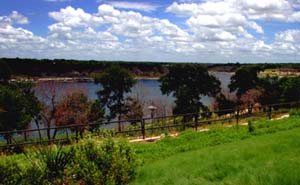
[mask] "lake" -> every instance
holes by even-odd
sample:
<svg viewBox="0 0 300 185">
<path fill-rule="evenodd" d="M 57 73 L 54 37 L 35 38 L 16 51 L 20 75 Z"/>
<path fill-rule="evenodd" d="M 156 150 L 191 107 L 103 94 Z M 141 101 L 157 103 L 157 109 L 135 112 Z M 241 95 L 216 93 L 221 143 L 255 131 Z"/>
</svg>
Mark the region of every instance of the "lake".
<svg viewBox="0 0 300 185">
<path fill-rule="evenodd" d="M 155 105 L 158 109 L 154 116 L 172 115 L 172 109 L 174 106 L 174 97 L 165 95 L 162 94 L 160 90 L 160 84 L 158 80 L 148 79 L 141 79 L 143 80 L 138 80 L 136 85 L 132 88 L 132 92 L 127 95 L 132 96 L 139 96 L 139 99 L 144 102 L 144 117 L 150 117 L 150 111 L 146 108 L 150 105 Z M 84 91 L 90 100 L 95 100 L 97 97 L 96 92 L 101 88 L 101 84 L 95 84 L 92 82 L 57 82 L 53 83 L 38 83 L 35 88 L 36 94 L 40 100 L 45 102 L 47 104 L 49 102 L 45 101 L 47 96 L 49 101 L 49 96 L 51 92 L 55 92 L 59 96 L 61 96 L 68 91 L 76 89 L 80 89 Z M 221 82 L 221 86 L 223 90 L 228 91 L 228 87 L 227 87 L 230 82 L 231 75 L 226 73 L 213 73 L 214 76 L 218 78 Z M 207 106 L 211 105 L 212 101 L 209 97 L 202 97 L 202 102 Z M 104 125 L 103 128 L 111 128 L 116 127 L 116 124 L 109 125 Z M 28 128 L 36 129 L 36 125 L 32 122 Z M 30 134 L 30 137 L 38 137 L 37 132 Z M 0 136 L 0 141 L 4 141 L 3 136 Z M 22 137 L 22 135 L 18 135 L 18 137 Z M 41 128 L 45 127 L 42 124 Z M 43 131 L 42 133 L 44 136 L 45 134 Z"/>
<path fill-rule="evenodd" d="M 150 111 L 146 109 L 150 105 L 155 105 L 158 109 L 156 117 L 157 116 L 169 115 L 172 114 L 172 109 L 174 106 L 174 97 L 165 95 L 164 96 L 160 90 L 160 84 L 158 80 L 148 79 L 142 79 L 137 81 L 136 85 L 132 88 L 132 92 L 127 95 L 137 97 L 144 102 L 144 116 L 146 117 L 150 116 Z M 101 88 L 101 84 L 95 84 L 92 82 L 56 82 L 55 84 L 56 94 L 64 94 L 64 91 L 68 91 L 74 89 L 80 89 L 84 91 L 90 100 L 94 100 L 98 98 L 96 92 Z M 222 89 L 228 90 L 228 84 L 230 83 L 230 79 L 231 75 L 227 73 L 213 73 L 214 76 L 218 78 L 221 82 Z M 37 87 L 38 91 L 37 96 L 40 98 L 46 94 L 44 93 L 50 92 L 52 87 L 48 85 L 42 88 Z M 207 106 L 211 105 L 211 98 L 203 96 L 201 101 Z"/>
</svg>

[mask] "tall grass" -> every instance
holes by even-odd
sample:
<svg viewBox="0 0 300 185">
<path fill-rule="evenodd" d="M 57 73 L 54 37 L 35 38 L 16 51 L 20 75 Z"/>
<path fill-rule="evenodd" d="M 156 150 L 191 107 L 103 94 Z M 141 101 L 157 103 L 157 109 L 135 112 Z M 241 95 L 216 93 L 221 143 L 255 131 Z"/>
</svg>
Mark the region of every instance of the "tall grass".
<svg viewBox="0 0 300 185">
<path fill-rule="evenodd" d="M 201 149 L 209 146 L 213 146 L 236 141 L 241 140 L 259 135 L 267 134 L 290 129 L 297 127 L 300 127 L 299 117 L 295 117 L 288 118 L 286 119 L 269 121 L 271 120 L 263 120 L 256 122 L 252 122 L 251 127 L 252 132 L 249 132 L 249 128 L 242 126 L 234 126 L 229 128 L 225 128 L 220 126 L 211 126 L 209 131 L 205 132 L 196 132 L 189 130 L 182 132 L 178 138 L 168 137 L 162 140 L 152 144 L 133 144 L 137 154 L 145 163 L 171 156 L 178 153 Z"/>
<path fill-rule="evenodd" d="M 286 131 L 254 137 L 244 140 L 237 140 L 234 142 L 216 146 L 206 147 L 200 146 L 198 150 L 176 154 L 167 158 L 154 161 L 144 164 L 140 169 L 135 184 L 179 184 L 183 185 L 188 184 L 250 184 L 256 185 L 275 184 L 300 184 L 300 142 L 296 142 L 300 140 L 300 128 Z"/>
</svg>

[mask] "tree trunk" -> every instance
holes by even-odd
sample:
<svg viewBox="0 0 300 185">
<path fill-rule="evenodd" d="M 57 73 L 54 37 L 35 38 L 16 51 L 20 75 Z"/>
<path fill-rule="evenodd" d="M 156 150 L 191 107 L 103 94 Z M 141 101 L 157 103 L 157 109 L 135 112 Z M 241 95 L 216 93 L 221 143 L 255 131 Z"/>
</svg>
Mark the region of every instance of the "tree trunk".
<svg viewBox="0 0 300 185">
<path fill-rule="evenodd" d="M 42 141 L 42 138 L 40 130 L 39 123 L 37 119 L 35 119 L 35 121 L 38 131 L 40 141 L 41 139 Z"/>
<path fill-rule="evenodd" d="M 57 133 L 57 129 L 55 129 L 53 134 L 52 139 L 53 141 L 55 138 Z"/>
</svg>

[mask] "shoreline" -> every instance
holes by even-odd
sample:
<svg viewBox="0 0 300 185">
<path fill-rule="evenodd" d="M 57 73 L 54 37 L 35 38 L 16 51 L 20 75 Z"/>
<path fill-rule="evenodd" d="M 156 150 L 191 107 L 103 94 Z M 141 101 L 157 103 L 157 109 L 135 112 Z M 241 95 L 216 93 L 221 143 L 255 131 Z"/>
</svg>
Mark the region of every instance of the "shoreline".
<svg viewBox="0 0 300 185">
<path fill-rule="evenodd" d="M 88 82 L 94 82 L 94 79 L 91 77 L 67 77 L 69 76 L 61 77 L 54 77 L 56 76 L 48 77 L 27 77 L 17 76 L 15 77 L 14 77 L 9 81 L 14 82 L 31 82 L 35 83 L 42 82 L 54 81 L 59 82 L 67 82 L 65 83 L 72 82 L 83 82 L 81 83 Z M 135 76 L 134 79 L 139 80 L 159 80 L 160 76 L 149 77 L 145 76 Z M 227 74 L 231 75 L 235 74 L 231 72 L 209 71 L 209 73 L 213 74 L 217 73 L 222 74 Z"/>
<path fill-rule="evenodd" d="M 16 77 L 18 78 L 13 78 L 9 81 L 14 82 L 32 82 L 36 83 L 41 82 L 46 82 L 53 81 L 60 82 L 64 82 L 68 83 L 69 82 L 94 82 L 94 79 L 91 77 L 50 77 L 32 78 L 33 77 L 25 78 L 20 78 Z M 157 80 L 161 77 L 133 77 L 137 80 Z"/>
</svg>

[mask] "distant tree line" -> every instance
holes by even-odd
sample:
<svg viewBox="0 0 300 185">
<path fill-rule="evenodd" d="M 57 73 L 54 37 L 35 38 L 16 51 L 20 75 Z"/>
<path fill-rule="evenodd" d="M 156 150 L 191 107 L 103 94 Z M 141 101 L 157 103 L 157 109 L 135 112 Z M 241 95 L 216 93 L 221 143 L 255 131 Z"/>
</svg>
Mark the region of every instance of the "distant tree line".
<svg viewBox="0 0 300 185">
<path fill-rule="evenodd" d="M 149 77 L 158 77 L 162 76 L 166 74 L 170 66 L 186 64 L 184 63 L 158 62 L 141 62 L 119 61 L 109 61 L 83 60 L 49 59 L 37 59 L 15 58 L 0 58 L 0 61 L 6 62 L 11 70 L 13 76 L 37 77 L 60 76 L 76 76 L 80 77 L 85 76 L 91 76 L 95 73 L 103 72 L 107 68 L 111 66 L 116 64 L 130 71 L 134 76 Z M 300 71 L 300 64 L 288 63 L 275 63 L 271 64 L 267 63 L 253 64 L 227 63 L 218 64 L 202 63 L 196 63 L 198 64 L 189 63 L 192 65 L 199 65 L 207 67 L 209 71 L 230 72 L 235 72 L 238 67 L 243 66 L 252 66 L 259 65 L 263 69 L 272 69 L 277 68 L 287 70 Z"/>
<path fill-rule="evenodd" d="M 96 61 L 92 60 L 86 61 L 75 60 L 55 59 L 52 60 L 48 59 L 31 59 L 9 58 L 2 58 L 0 60 L 4 62 L 8 65 L 11 70 L 13 75 L 20 76 L 38 77 L 57 76 L 90 76 L 94 73 L 102 72 L 107 68 L 111 66 L 116 64 L 120 66 L 129 70 L 133 75 L 138 76 L 159 76 L 166 73 L 166 68 L 169 64 L 168 63 L 148 62 L 135 62 L 113 61 L 114 62 L 106 61 Z"/>
</svg>

